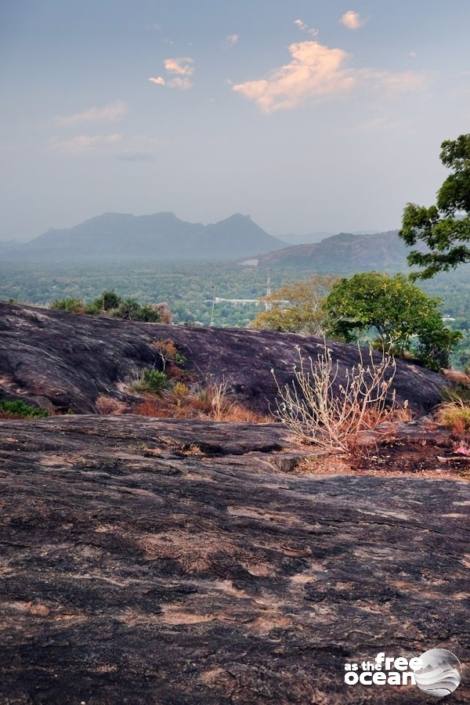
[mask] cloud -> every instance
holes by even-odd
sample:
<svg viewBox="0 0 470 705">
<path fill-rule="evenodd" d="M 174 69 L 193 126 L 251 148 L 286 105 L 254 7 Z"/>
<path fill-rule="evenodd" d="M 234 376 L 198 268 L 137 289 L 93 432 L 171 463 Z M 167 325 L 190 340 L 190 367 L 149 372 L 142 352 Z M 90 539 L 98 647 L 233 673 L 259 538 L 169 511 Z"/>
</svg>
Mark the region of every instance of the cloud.
<svg viewBox="0 0 470 705">
<path fill-rule="evenodd" d="M 261 110 L 268 113 L 284 109 L 291 109 L 296 107 L 306 98 L 312 96 L 322 96 L 330 94 L 343 93 L 351 89 L 355 82 L 354 76 L 343 68 L 347 55 L 343 50 L 324 46 L 314 40 L 290 44 L 289 49 L 292 58 L 289 63 L 272 72 L 270 76 L 265 79 L 248 81 L 234 85 L 232 89 L 236 92 L 255 102 Z"/>
<path fill-rule="evenodd" d="M 159 75 L 150 77 L 148 80 L 155 85 L 160 86 L 166 86 L 181 90 L 189 90 L 193 85 L 191 78 L 194 72 L 194 60 L 190 57 L 175 57 L 164 59 L 164 67 L 168 75 L 167 77 Z"/>
<path fill-rule="evenodd" d="M 64 127 L 81 123 L 106 121 L 111 122 L 117 121 L 121 119 L 127 114 L 128 110 L 126 103 L 122 101 L 117 101 L 100 107 L 92 107 L 80 112 L 66 116 L 58 116 L 55 120 L 56 124 Z"/>
<path fill-rule="evenodd" d="M 54 150 L 71 154 L 78 154 L 93 151 L 99 148 L 105 147 L 119 143 L 123 140 L 123 135 L 118 133 L 103 135 L 77 135 L 68 139 L 62 139 L 52 138 L 51 145 Z"/>
<path fill-rule="evenodd" d="M 359 13 L 353 10 L 347 10 L 340 18 L 340 23 L 348 29 L 351 30 L 356 30 L 363 26 L 364 20 L 360 17 Z"/>
<path fill-rule="evenodd" d="M 168 85 L 173 88 L 181 90 L 187 90 L 192 88 L 193 84 L 190 78 L 185 76 L 185 77 L 178 76 L 168 81 Z"/>
<path fill-rule="evenodd" d="M 301 31 L 307 34 L 312 37 L 316 37 L 320 31 L 316 28 L 310 27 L 310 26 L 306 24 L 301 18 L 294 20 L 294 25 Z"/>
<path fill-rule="evenodd" d="M 315 41 L 305 41 L 289 45 L 290 62 L 273 71 L 267 78 L 243 82 L 232 86 L 232 90 L 252 101 L 265 113 L 296 108 L 308 98 L 340 95 L 365 86 L 369 92 L 373 89 L 391 97 L 399 93 L 416 90 L 422 87 L 427 79 L 424 75 L 412 71 L 396 72 L 382 71 L 369 68 L 356 69 L 346 67 L 348 55 L 341 49 L 327 47 Z"/>
<path fill-rule="evenodd" d="M 422 88 L 426 85 L 428 77 L 423 74 L 412 71 L 391 72 L 371 69 L 361 69 L 356 72 L 358 81 L 365 83 L 380 90 L 386 97 L 394 97 L 399 94 L 416 91 Z"/>
<path fill-rule="evenodd" d="M 190 57 L 180 57 L 178 58 L 168 58 L 164 60 L 164 65 L 166 72 L 182 76 L 191 76 L 194 71 L 194 60 Z"/>
<path fill-rule="evenodd" d="M 240 38 L 239 34 L 235 33 L 229 35 L 225 37 L 225 42 L 229 47 L 233 47 L 236 46 L 239 42 Z"/>
</svg>

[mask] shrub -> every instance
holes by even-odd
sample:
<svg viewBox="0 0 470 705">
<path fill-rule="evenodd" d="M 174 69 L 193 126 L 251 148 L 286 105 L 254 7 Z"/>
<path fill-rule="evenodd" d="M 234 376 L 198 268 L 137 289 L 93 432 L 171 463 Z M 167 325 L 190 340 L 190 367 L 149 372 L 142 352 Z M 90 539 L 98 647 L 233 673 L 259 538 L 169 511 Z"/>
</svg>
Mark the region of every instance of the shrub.
<svg viewBox="0 0 470 705">
<path fill-rule="evenodd" d="M 0 402 L 0 417 L 19 417 L 23 418 L 34 417 L 43 418 L 49 415 L 47 411 L 41 408 L 30 405 L 21 400 L 4 400 Z"/>
<path fill-rule="evenodd" d="M 101 307 L 104 311 L 108 311 L 114 309 L 118 307 L 122 299 L 113 291 L 104 291 L 101 295 L 97 301 L 101 302 Z"/>
<path fill-rule="evenodd" d="M 132 298 L 123 299 L 113 291 L 104 291 L 100 296 L 86 305 L 81 299 L 73 298 L 67 298 L 55 301 L 51 304 L 51 308 L 62 310 L 72 313 L 86 313 L 90 315 L 99 315 L 105 313 L 114 317 L 130 320 L 149 322 L 158 322 L 162 320 L 162 315 L 168 322 L 172 320 L 167 304 L 141 304 L 136 300 Z"/>
<path fill-rule="evenodd" d="M 134 385 L 134 390 L 142 392 L 148 392 L 159 395 L 166 389 L 168 388 L 169 382 L 165 372 L 151 368 L 149 369 L 145 369 L 141 374 L 138 381 Z"/>
<path fill-rule="evenodd" d="M 166 367 L 167 363 L 172 363 L 176 365 L 184 365 L 186 361 L 185 356 L 179 352 L 173 340 L 169 339 L 164 340 L 156 340 L 151 343 L 152 347 L 158 352 L 162 360 L 164 367 Z"/>
<path fill-rule="evenodd" d="M 347 370 L 343 384 L 339 382 L 339 364 L 333 362 L 331 352 L 325 344 L 324 351 L 314 363 L 310 357 L 306 363 L 299 353 L 299 364 L 294 370 L 294 381 L 281 387 L 275 378 L 278 390 L 276 415 L 293 433 L 296 438 L 302 442 L 316 445 L 331 452 L 351 450 L 361 431 L 375 428 L 393 414 L 396 407 L 395 396 L 392 387 L 396 369 L 396 364 L 392 357 L 384 354 L 377 363 L 369 352 L 369 361 L 365 365 L 361 352 L 358 364 Z"/>
<path fill-rule="evenodd" d="M 101 395 L 96 398 L 95 405 L 98 414 L 103 415 L 122 415 L 127 409 L 127 405 L 123 402 L 119 400 L 109 396 Z"/>
<path fill-rule="evenodd" d="M 470 405 L 462 401 L 458 402 L 456 401 L 443 404 L 439 407 L 437 414 L 437 419 L 438 423 L 450 429 L 457 435 L 462 435 L 469 431 L 470 431 Z"/>
<path fill-rule="evenodd" d="M 173 387 L 172 392 L 175 398 L 179 401 L 183 400 L 184 398 L 188 396 L 190 392 L 189 387 L 185 383 L 181 382 L 176 382 Z"/>
<path fill-rule="evenodd" d="M 55 310 L 62 310 L 71 313 L 76 313 L 78 314 L 85 313 L 85 304 L 81 299 L 75 298 L 70 297 L 70 298 L 59 299 L 52 302 L 51 308 Z"/>
<path fill-rule="evenodd" d="M 150 322 L 156 322 L 160 321 L 160 315 L 158 310 L 150 305 L 142 305 L 132 298 L 121 300 L 121 301 L 116 309 L 112 310 L 111 313 L 114 317 L 130 320 Z"/>
</svg>

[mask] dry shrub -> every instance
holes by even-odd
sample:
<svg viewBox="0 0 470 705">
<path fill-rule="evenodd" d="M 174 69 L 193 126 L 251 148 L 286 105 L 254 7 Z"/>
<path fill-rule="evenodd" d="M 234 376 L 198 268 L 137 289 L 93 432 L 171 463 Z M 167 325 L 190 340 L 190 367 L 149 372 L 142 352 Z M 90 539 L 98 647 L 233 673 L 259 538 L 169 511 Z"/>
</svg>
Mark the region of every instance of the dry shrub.
<svg viewBox="0 0 470 705">
<path fill-rule="evenodd" d="M 190 389 L 187 385 L 181 382 L 176 382 L 171 389 L 163 393 L 160 398 L 146 397 L 134 407 L 133 413 L 140 415 L 153 417 L 176 418 L 211 419 L 217 421 L 248 423 L 267 423 L 273 419 L 258 413 L 230 400 L 227 395 L 228 384 L 224 381 L 220 383 L 209 383 L 205 386 Z"/>
<path fill-rule="evenodd" d="M 384 353 L 377 363 L 369 352 L 369 362 L 365 363 L 359 348 L 359 363 L 346 371 L 344 381 L 340 381 L 339 363 L 333 361 L 331 351 L 325 343 L 323 352 L 314 363 L 310 357 L 306 362 L 299 353 L 299 365 L 294 368 L 294 381 L 281 387 L 276 380 L 278 395 L 275 414 L 293 433 L 296 438 L 302 442 L 315 445 L 331 452 L 349 452 L 355 444 L 361 431 L 372 430 L 394 416 L 397 408 L 395 394 L 392 389 L 396 368 L 394 359 Z"/>
<path fill-rule="evenodd" d="M 151 343 L 152 348 L 157 351 L 162 361 L 164 371 L 168 363 L 174 366 L 185 364 L 185 357 L 178 350 L 173 340 L 169 339 L 163 340 L 156 340 Z"/>
<path fill-rule="evenodd" d="M 95 403 L 95 407 L 99 415 L 121 415 L 125 413 L 128 409 L 127 405 L 123 402 L 119 400 L 109 396 L 101 395 L 97 397 Z"/>
<path fill-rule="evenodd" d="M 438 423 L 448 428 L 450 428 L 455 435 L 464 435 L 465 433 L 470 431 L 470 405 L 466 404 L 463 400 L 445 403 L 440 406 L 437 412 L 437 419 Z"/>
<path fill-rule="evenodd" d="M 460 385 L 464 387 L 470 387 L 470 375 L 462 371 L 453 369 L 444 369 L 443 372 L 444 375 L 447 379 L 455 384 Z"/>
<path fill-rule="evenodd" d="M 271 417 L 252 410 L 237 403 L 232 403 L 220 420 L 229 422 L 257 424 L 270 423 L 274 422 L 272 417 Z"/>
<path fill-rule="evenodd" d="M 160 316 L 160 322 L 166 324 L 172 324 L 172 314 L 168 302 L 161 302 L 153 305 L 153 306 L 158 312 Z"/>
<path fill-rule="evenodd" d="M 133 408 L 132 413 L 143 416 L 151 417 L 155 417 L 159 416 L 158 409 L 155 399 L 151 398 L 147 398 L 140 402 Z"/>
</svg>

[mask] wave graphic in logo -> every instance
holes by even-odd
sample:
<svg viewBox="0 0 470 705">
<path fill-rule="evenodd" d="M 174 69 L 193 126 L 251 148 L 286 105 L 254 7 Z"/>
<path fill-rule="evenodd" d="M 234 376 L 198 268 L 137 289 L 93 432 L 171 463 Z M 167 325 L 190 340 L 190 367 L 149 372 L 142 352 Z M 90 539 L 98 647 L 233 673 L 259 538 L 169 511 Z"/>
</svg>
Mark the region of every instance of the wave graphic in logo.
<svg viewBox="0 0 470 705">
<path fill-rule="evenodd" d="M 457 657 L 451 652 L 445 649 L 433 648 L 423 653 L 419 658 L 419 665 L 414 671 L 416 684 L 420 689 L 428 694 L 438 698 L 444 697 L 456 690 L 460 683 L 461 677 L 461 665 Z"/>
</svg>

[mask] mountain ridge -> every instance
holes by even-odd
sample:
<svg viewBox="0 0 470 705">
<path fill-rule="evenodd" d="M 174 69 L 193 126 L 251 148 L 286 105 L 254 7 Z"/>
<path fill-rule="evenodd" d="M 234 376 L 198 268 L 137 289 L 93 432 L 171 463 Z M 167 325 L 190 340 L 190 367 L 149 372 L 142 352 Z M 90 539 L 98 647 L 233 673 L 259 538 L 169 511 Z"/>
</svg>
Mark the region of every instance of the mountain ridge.
<svg viewBox="0 0 470 705">
<path fill-rule="evenodd" d="M 239 263 L 265 267 L 274 267 L 281 266 L 297 268 L 307 268 L 317 272 L 346 273 L 375 270 L 382 271 L 402 271 L 407 269 L 407 257 L 409 251 L 406 245 L 400 238 L 398 229 L 380 233 L 370 234 L 341 233 L 325 238 L 319 242 L 295 245 L 262 254 L 254 260 Z"/>
<path fill-rule="evenodd" d="M 268 234 L 248 216 L 237 213 L 215 223 L 206 225 L 184 221 L 171 212 L 161 212 L 147 215 L 135 215 L 127 213 L 104 213 L 69 228 L 51 229 L 28 242 L 4 250 L 3 254 L 9 259 L 38 259 L 59 260 L 95 259 L 103 260 L 151 258 L 166 259 L 235 259 L 274 250 L 285 245 L 281 240 Z"/>
</svg>

